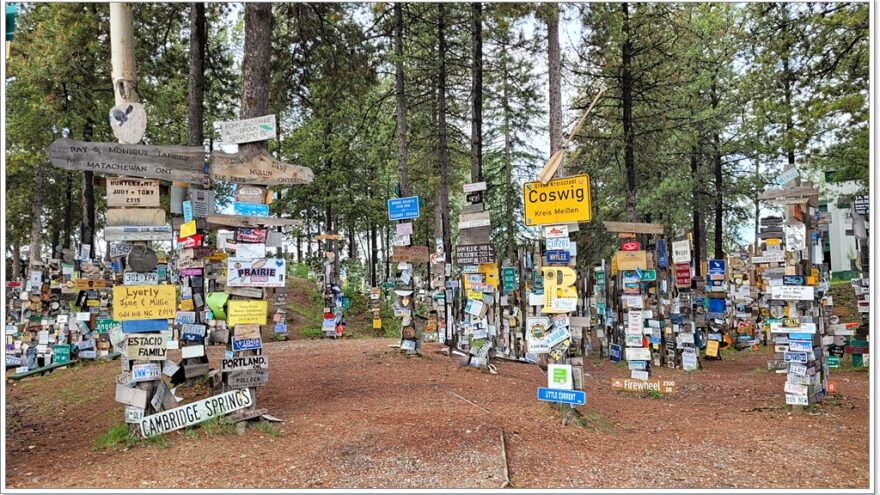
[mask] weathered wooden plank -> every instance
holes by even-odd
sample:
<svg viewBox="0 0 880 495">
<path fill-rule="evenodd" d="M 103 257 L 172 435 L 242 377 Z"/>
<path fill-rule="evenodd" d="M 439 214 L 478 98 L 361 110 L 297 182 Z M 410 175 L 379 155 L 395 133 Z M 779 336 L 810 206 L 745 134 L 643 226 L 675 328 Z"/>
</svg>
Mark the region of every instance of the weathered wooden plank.
<svg viewBox="0 0 880 495">
<path fill-rule="evenodd" d="M 107 178 L 107 207 L 160 207 L 159 181 L 154 179 L 140 179 L 127 177 Z"/>
<path fill-rule="evenodd" d="M 192 183 L 202 183 L 204 176 L 204 151 L 202 147 L 136 145 L 128 145 L 115 143 L 85 142 L 66 139 L 57 139 L 47 149 L 47 154 L 54 167 L 67 170 L 88 171 L 104 174 L 187 182 Z"/>
<path fill-rule="evenodd" d="M 303 166 L 288 164 L 276 160 L 264 151 L 254 156 L 245 158 L 235 154 L 229 154 L 221 152 L 213 152 L 210 173 L 211 178 L 228 182 L 267 185 L 282 185 L 307 184 L 313 181 L 314 175 L 311 169 Z"/>
<path fill-rule="evenodd" d="M 207 216 L 206 223 L 220 226 L 243 227 L 266 226 L 302 226 L 304 221 L 297 219 L 290 219 L 266 217 L 260 217 L 233 215 L 216 214 Z"/>
<path fill-rule="evenodd" d="M 641 234 L 664 234 L 663 226 L 659 224 L 649 223 L 614 222 L 608 221 L 603 221 L 603 224 L 609 232 L 617 233 L 622 232 Z"/>
<path fill-rule="evenodd" d="M 163 225 L 161 226 L 108 226 L 104 228 L 104 239 L 107 241 L 170 241 L 172 237 L 172 230 L 170 225 Z"/>
<path fill-rule="evenodd" d="M 165 210 L 161 208 L 108 208 L 106 212 L 106 224 L 109 226 L 145 226 L 164 225 L 166 220 L 165 215 Z"/>
</svg>

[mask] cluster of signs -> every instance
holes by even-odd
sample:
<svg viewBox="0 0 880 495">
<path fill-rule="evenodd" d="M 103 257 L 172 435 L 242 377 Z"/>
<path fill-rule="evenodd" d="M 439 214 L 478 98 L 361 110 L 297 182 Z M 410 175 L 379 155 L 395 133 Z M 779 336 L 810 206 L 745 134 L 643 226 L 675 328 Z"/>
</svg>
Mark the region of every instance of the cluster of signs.
<svg viewBox="0 0 880 495">
<path fill-rule="evenodd" d="M 253 397 L 246 389 L 267 383 L 269 362 L 262 353 L 261 327 L 269 325 L 269 302 L 276 306 L 272 319 L 275 333 L 286 333 L 286 260 L 271 255 L 266 248 L 275 248 L 279 254 L 283 236 L 273 228 L 295 224 L 292 220 L 268 218 L 272 196 L 265 186 L 309 183 L 314 175 L 307 168 L 281 163 L 265 152 L 247 156 L 214 152 L 208 165 L 201 147 L 137 145 L 144 132 L 120 120 L 113 130 L 125 144 L 89 143 L 58 139 L 47 150 L 54 167 L 124 176 L 107 178 L 107 224 L 103 234 L 109 245 L 112 273 L 105 269 L 106 280 L 115 279 L 115 286 L 98 277 L 101 266 L 80 255 L 80 273 L 66 278 L 68 286 L 78 289 L 84 307 L 91 309 L 81 318 L 69 318 L 79 329 L 78 358 L 91 349 L 113 346 L 122 355 L 122 374 L 117 377 L 116 401 L 125 404 L 125 421 L 139 424 L 146 437 L 253 405 Z M 221 371 L 226 388 L 236 390 L 179 408 L 172 391 L 162 378 L 167 375 L 173 384 L 208 374 L 209 366 L 205 350 L 208 342 L 228 345 Z M 276 137 L 275 115 L 220 124 L 223 145 L 261 141 Z M 211 178 L 237 184 L 230 215 L 215 212 L 214 194 L 208 187 Z M 170 181 L 170 223 L 159 203 L 159 180 Z M 151 241 L 171 241 L 173 257 L 168 263 L 152 248 Z M 179 364 L 168 359 L 168 350 L 179 349 L 182 360 Z M 70 353 L 58 348 L 57 359 L 70 359 Z M 93 336 L 97 343 L 87 344 L 82 336 Z M 227 229 L 209 237 L 208 230 Z M 209 245 L 209 238 L 216 238 L 216 246 Z M 132 112 L 141 107 L 131 103 Z"/>
</svg>

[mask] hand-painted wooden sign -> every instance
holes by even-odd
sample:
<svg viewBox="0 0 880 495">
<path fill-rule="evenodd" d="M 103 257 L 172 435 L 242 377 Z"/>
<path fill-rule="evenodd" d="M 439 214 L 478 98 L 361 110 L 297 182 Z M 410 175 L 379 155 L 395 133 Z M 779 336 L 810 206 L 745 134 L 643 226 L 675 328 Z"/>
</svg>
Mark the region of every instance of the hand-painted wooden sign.
<svg viewBox="0 0 880 495">
<path fill-rule="evenodd" d="M 204 151 L 202 147 L 130 145 L 114 143 L 84 142 L 67 139 L 57 139 L 48 147 L 47 152 L 53 166 L 64 170 L 89 171 L 105 174 L 197 183 L 201 183 L 204 176 Z"/>
<path fill-rule="evenodd" d="M 136 360 L 156 360 L 163 361 L 166 357 L 168 340 L 166 334 L 157 333 L 153 334 L 131 334 L 127 335 L 126 344 L 126 355 L 129 359 Z"/>
<path fill-rule="evenodd" d="M 141 286 L 114 286 L 113 291 L 113 319 L 117 321 L 162 319 L 170 319 L 175 317 L 176 287 L 169 285 L 145 285 Z"/>
<path fill-rule="evenodd" d="M 589 176 L 585 174 L 576 176 L 551 180 L 545 184 L 538 182 L 525 183 L 523 187 L 525 226 L 552 224 L 586 222 L 591 221 L 590 189 Z"/>
<path fill-rule="evenodd" d="M 611 378 L 611 389 L 613 390 L 634 392 L 655 391 L 666 394 L 670 394 L 675 393 L 677 389 L 674 381 L 657 379 L 641 380 L 629 378 Z"/>
<path fill-rule="evenodd" d="M 220 128 L 221 140 L 224 145 L 229 144 L 247 143 L 272 139 L 276 139 L 276 116 L 273 114 L 244 120 L 220 122 L 219 124 Z"/>
<path fill-rule="evenodd" d="M 247 389 L 237 389 L 231 391 L 145 417 L 140 421 L 140 432 L 143 437 L 150 437 L 183 428 L 251 406 L 253 402 L 250 393 Z M 146 402 L 146 392 L 141 390 L 144 394 L 144 405 Z"/>
<path fill-rule="evenodd" d="M 460 216 L 459 225 L 459 229 L 467 229 L 490 226 L 490 216 L 489 211 L 481 211 L 483 212 L 467 213 L 462 213 Z"/>
<path fill-rule="evenodd" d="M 235 197 L 235 201 L 243 203 L 256 204 L 261 204 L 265 203 L 266 193 L 266 189 L 262 187 L 245 184 L 241 184 L 237 186 Z"/>
<path fill-rule="evenodd" d="M 493 262 L 494 258 L 493 249 L 491 244 L 477 244 L 473 245 L 459 245 L 455 247 L 455 259 L 458 264 L 478 265 Z"/>
<path fill-rule="evenodd" d="M 303 221 L 299 219 L 291 219 L 267 217 L 244 216 L 240 215 L 213 214 L 206 217 L 206 222 L 215 225 L 233 227 L 250 228 L 262 226 L 283 227 L 293 227 L 302 225 Z M 252 242 L 265 242 L 265 235 L 262 240 Z"/>
<path fill-rule="evenodd" d="M 236 154 L 228 154 L 216 151 L 212 155 L 212 160 L 210 168 L 210 175 L 212 179 L 228 182 L 265 185 L 283 185 L 306 184 L 313 182 L 314 175 L 311 169 L 302 166 L 283 163 L 274 159 L 268 152 L 263 151 L 252 157 L 244 158 Z"/>
<path fill-rule="evenodd" d="M 232 287 L 285 287 L 286 263 L 284 259 L 266 258 L 250 259 L 237 257 L 227 259 L 227 286 Z"/>
<path fill-rule="evenodd" d="M 147 118 L 144 107 L 141 103 L 135 102 L 123 102 L 122 104 L 114 106 L 109 113 L 109 120 L 112 131 L 114 135 L 121 143 L 128 144 L 136 144 L 140 142 L 146 130 Z"/>
<path fill-rule="evenodd" d="M 407 247 L 403 246 L 397 246 L 393 248 L 392 255 L 392 260 L 397 262 L 418 263 L 429 263 L 431 252 L 427 246 L 411 246 Z"/>
<path fill-rule="evenodd" d="M 236 389 L 241 388 L 256 387 L 264 385 L 268 382 L 269 373 L 267 369 L 257 368 L 255 369 L 247 369 L 231 371 L 225 377 L 226 383 L 228 387 Z"/>
<path fill-rule="evenodd" d="M 230 300 L 227 304 L 227 314 L 228 312 L 227 324 L 233 327 L 240 324 L 254 324 L 265 325 L 267 320 L 268 302 L 262 301 Z"/>
<path fill-rule="evenodd" d="M 74 280 L 74 288 L 78 290 L 85 290 L 102 288 L 106 287 L 106 281 L 102 279 L 95 279 L 82 278 Z"/>
<path fill-rule="evenodd" d="M 171 225 L 157 225 L 155 226 L 108 226 L 104 228 L 104 237 L 106 241 L 170 241 L 172 237 L 172 229 Z"/>
<path fill-rule="evenodd" d="M 224 372 L 240 370 L 259 369 L 268 369 L 268 355 L 258 355 L 256 356 L 245 356 L 222 359 L 221 364 L 221 371 Z"/>
<path fill-rule="evenodd" d="M 645 250 L 639 250 L 637 251 L 619 251 L 615 254 L 617 269 L 620 270 L 633 270 L 640 269 L 642 270 L 647 269 L 647 259 Z"/>
<path fill-rule="evenodd" d="M 107 207 L 159 207 L 160 203 L 159 184 L 158 180 L 150 179 L 141 179 L 125 177 L 109 177 L 107 180 Z"/>
</svg>

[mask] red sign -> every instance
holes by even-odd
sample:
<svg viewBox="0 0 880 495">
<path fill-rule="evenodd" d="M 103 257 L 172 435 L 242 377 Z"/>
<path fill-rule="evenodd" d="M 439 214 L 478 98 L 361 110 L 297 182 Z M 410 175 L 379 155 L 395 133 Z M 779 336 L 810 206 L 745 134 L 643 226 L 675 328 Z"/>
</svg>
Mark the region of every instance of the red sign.
<svg viewBox="0 0 880 495">
<path fill-rule="evenodd" d="M 194 248 L 201 244 L 202 234 L 197 234 L 192 236 L 184 238 L 178 238 L 178 249 L 183 249 Z"/>
<path fill-rule="evenodd" d="M 870 348 L 866 345 L 862 346 L 845 346 L 844 352 L 848 354 L 869 354 Z"/>
<path fill-rule="evenodd" d="M 628 241 L 626 242 L 622 242 L 621 249 L 623 251 L 636 251 L 640 250 L 640 246 L 638 242 L 636 241 Z"/>
<path fill-rule="evenodd" d="M 677 286 L 690 286 L 691 282 L 690 267 L 689 263 L 675 263 L 675 282 Z"/>
<path fill-rule="evenodd" d="M 249 243 L 262 243 L 266 242 L 267 234 L 267 229 L 261 228 L 237 228 L 235 234 L 235 241 Z"/>
<path fill-rule="evenodd" d="M 19 281 L 14 281 L 16 282 L 7 282 L 7 287 L 8 287 L 12 288 L 21 286 L 23 284 Z"/>
</svg>

